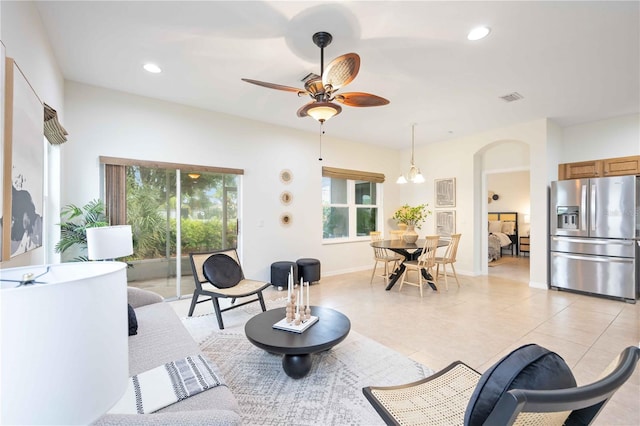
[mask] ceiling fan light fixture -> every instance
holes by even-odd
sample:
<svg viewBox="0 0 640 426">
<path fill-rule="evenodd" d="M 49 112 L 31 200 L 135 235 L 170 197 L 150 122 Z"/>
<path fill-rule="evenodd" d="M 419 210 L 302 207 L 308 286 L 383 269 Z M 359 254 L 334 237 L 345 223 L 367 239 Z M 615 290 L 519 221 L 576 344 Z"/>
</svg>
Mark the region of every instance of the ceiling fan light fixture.
<svg viewBox="0 0 640 426">
<path fill-rule="evenodd" d="M 312 40 L 320 49 L 320 75 L 309 73 L 301 79 L 305 84 L 305 90 L 293 87 L 245 78 L 240 80 L 267 88 L 297 93 L 298 96 L 308 95 L 314 100 L 297 110 L 297 116 L 301 118 L 309 116 L 322 123 L 341 112 L 342 107 L 330 101 L 335 101 L 341 104 L 353 107 L 367 107 L 380 106 L 389 104 L 389 100 L 376 95 L 363 92 L 356 92 L 342 93 L 336 97 L 336 91 L 347 85 L 357 76 L 360 66 L 360 56 L 355 53 L 348 53 L 340 56 L 331 61 L 325 71 L 324 62 L 324 48 L 332 42 L 332 35 L 327 32 L 318 32 L 313 35 Z"/>
<path fill-rule="evenodd" d="M 302 111 L 316 120 L 322 123 L 336 115 L 337 115 L 343 110 L 339 105 L 329 102 L 314 102 L 316 103 L 311 103 L 305 106 L 304 110 Z"/>
</svg>

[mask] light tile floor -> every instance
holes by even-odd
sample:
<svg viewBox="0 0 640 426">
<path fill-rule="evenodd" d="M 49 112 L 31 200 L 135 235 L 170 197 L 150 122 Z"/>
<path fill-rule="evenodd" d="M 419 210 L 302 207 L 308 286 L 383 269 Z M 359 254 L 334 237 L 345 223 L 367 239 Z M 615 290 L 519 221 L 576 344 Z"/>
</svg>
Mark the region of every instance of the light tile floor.
<svg viewBox="0 0 640 426">
<path fill-rule="evenodd" d="M 593 381 L 625 346 L 640 344 L 640 305 L 565 292 L 549 291 L 529 287 L 528 259 L 519 258 L 517 262 L 489 268 L 489 276 L 470 277 L 459 275 L 461 289 L 450 278 L 448 292 L 443 289 L 438 293 L 428 289 L 421 299 L 417 287 L 404 286 L 401 292 L 398 285 L 386 292 L 383 278 L 377 276 L 370 285 L 370 270 L 322 278 L 321 282 L 311 286 L 311 303 L 331 307 L 346 314 L 351 320 L 353 329 L 434 369 L 441 369 L 454 360 L 462 360 L 482 372 L 510 351 L 526 343 L 536 343 L 560 354 L 572 369 L 579 385 Z M 640 425 L 640 367 L 634 375 L 609 403 L 596 421 L 597 425 Z M 171 303 L 182 318 L 188 311 L 190 297 Z M 264 294 L 269 299 L 282 298 L 285 294 L 269 287 Z M 197 315 L 213 310 L 209 303 L 196 307 Z"/>
</svg>

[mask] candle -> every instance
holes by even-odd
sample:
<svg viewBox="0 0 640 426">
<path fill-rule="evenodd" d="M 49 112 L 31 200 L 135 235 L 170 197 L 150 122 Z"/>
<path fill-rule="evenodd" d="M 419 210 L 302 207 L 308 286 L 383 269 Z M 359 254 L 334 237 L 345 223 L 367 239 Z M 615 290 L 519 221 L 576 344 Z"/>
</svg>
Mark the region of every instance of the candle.
<svg viewBox="0 0 640 426">
<path fill-rule="evenodd" d="M 291 301 L 292 282 L 292 274 L 293 268 L 291 267 L 290 273 L 288 277 L 288 291 L 287 302 L 290 303 Z"/>
<path fill-rule="evenodd" d="M 302 299 L 301 300 L 301 306 L 304 306 L 304 284 L 302 276 L 300 279 L 300 284 L 301 292 L 300 294 Z"/>
<path fill-rule="evenodd" d="M 309 299 L 309 294 L 310 290 L 309 286 L 310 284 L 311 283 L 307 282 L 307 305 L 308 309 L 310 306 Z"/>
</svg>

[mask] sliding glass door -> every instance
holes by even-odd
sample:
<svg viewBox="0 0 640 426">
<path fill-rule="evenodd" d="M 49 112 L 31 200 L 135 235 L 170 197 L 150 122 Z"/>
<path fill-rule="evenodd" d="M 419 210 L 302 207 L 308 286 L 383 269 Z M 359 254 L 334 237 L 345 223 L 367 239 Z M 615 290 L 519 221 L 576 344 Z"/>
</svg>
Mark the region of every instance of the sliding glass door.
<svg viewBox="0 0 640 426">
<path fill-rule="evenodd" d="M 134 255 L 128 260 L 131 266 L 128 270 L 129 285 L 149 289 L 161 294 L 167 299 L 191 294 L 195 288 L 188 253 L 237 247 L 238 223 L 238 193 L 239 175 L 178 169 L 128 165 L 126 169 L 126 221 L 132 225 L 134 237 Z"/>
</svg>

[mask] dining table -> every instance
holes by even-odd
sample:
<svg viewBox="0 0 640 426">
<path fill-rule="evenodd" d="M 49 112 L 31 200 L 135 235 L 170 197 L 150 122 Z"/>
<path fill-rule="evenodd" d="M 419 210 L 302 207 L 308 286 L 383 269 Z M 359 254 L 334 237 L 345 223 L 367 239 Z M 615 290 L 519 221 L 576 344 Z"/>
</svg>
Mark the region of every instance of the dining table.
<svg viewBox="0 0 640 426">
<path fill-rule="evenodd" d="M 404 239 L 395 239 L 391 240 L 386 240 L 372 241 L 370 245 L 373 247 L 386 249 L 402 255 L 406 261 L 415 261 L 421 255 L 425 241 L 424 239 L 419 239 L 413 243 L 406 242 Z M 403 274 L 406 269 L 403 260 L 389 276 L 386 290 L 389 291 Z M 440 239 L 438 242 L 438 247 L 444 247 L 449 244 L 449 240 Z M 422 270 L 423 277 L 428 280 L 433 280 L 428 271 Z M 433 290 L 438 290 L 431 282 L 429 284 Z"/>
</svg>

